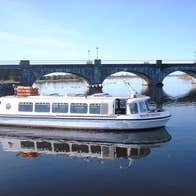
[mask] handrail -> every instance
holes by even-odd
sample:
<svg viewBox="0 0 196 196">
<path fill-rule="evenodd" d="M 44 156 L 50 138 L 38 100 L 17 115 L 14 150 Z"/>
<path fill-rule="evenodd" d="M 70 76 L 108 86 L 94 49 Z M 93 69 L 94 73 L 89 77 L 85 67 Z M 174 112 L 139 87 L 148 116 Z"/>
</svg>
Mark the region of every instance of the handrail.
<svg viewBox="0 0 196 196">
<path fill-rule="evenodd" d="M 0 65 L 13 65 L 14 64 L 19 65 L 20 64 L 20 60 L 0 60 Z"/>
<path fill-rule="evenodd" d="M 179 64 L 177 63 L 182 64 L 184 63 L 185 64 L 191 64 L 196 63 L 194 60 L 162 60 L 162 64 Z"/>
<path fill-rule="evenodd" d="M 104 64 L 155 64 L 156 62 L 156 60 L 101 60 L 101 63 Z"/>
<path fill-rule="evenodd" d="M 34 65 L 39 64 L 58 64 L 56 65 L 61 64 L 87 64 L 87 60 L 32 60 L 31 59 L 30 64 Z"/>
</svg>

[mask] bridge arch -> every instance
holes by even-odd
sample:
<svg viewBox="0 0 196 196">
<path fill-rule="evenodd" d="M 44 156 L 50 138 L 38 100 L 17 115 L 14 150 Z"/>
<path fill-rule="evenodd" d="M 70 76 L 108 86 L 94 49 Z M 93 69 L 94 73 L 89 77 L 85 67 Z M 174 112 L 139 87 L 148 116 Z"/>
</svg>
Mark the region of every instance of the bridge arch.
<svg viewBox="0 0 196 196">
<path fill-rule="evenodd" d="M 196 83 L 196 71 L 192 70 L 191 71 L 189 67 L 189 69 L 183 68 L 179 68 L 175 67 L 177 68 L 172 68 L 171 70 L 171 68 L 166 70 L 166 71 L 163 72 L 162 77 L 162 84 L 164 80 L 168 75 L 169 75 L 175 72 L 183 72 L 192 77 L 193 79 L 192 78 L 193 83 Z"/>
<path fill-rule="evenodd" d="M 77 73 L 59 72 L 51 72 L 53 73 L 49 73 L 41 76 L 42 77 L 37 78 L 37 80 L 39 80 L 45 78 L 47 81 L 47 77 L 48 79 L 51 78 L 52 80 L 52 77 L 56 78 L 57 80 L 58 76 L 62 76 L 67 74 L 68 75 L 70 76 L 70 79 L 74 79 L 74 76 L 76 80 L 77 78 L 82 80 L 84 81 L 89 85 L 90 83 L 88 79 L 82 75 Z M 37 81 L 35 79 L 35 81 L 33 83 Z"/>
<path fill-rule="evenodd" d="M 58 69 L 54 67 L 55 68 L 42 68 L 38 67 L 36 70 L 34 67 L 31 69 L 24 69 L 20 71 L 20 81 L 22 85 L 28 85 L 32 86 L 36 80 L 38 80 L 42 77 L 49 74 L 54 73 L 69 73 L 77 76 L 84 79 L 89 85 L 93 79 L 94 78 L 89 77 L 89 70 L 87 70 L 83 72 L 77 71 L 79 70 L 70 69 L 66 68 L 68 69 L 62 68 L 63 69 L 58 68 Z"/>
<path fill-rule="evenodd" d="M 151 80 L 151 78 L 145 74 L 140 72 L 129 70 L 116 70 L 118 71 L 114 70 L 110 70 L 110 72 L 107 72 L 102 78 L 102 83 L 108 78 L 113 75 L 119 73 L 123 72 L 136 75 L 137 77 L 138 75 L 138 78 L 142 79 L 142 84 L 145 85 L 149 85 Z"/>
<path fill-rule="evenodd" d="M 83 77 L 78 74 L 67 73 L 61 72 L 55 72 L 41 76 L 38 80 L 35 80 L 32 86 L 38 88 L 39 90 L 39 94 L 42 95 L 60 95 L 62 96 L 70 94 L 86 94 L 89 90 L 89 84 L 86 78 Z"/>
<path fill-rule="evenodd" d="M 180 70 L 169 73 L 163 80 L 163 90 L 167 96 L 171 98 L 171 99 L 175 99 L 181 97 L 187 96 L 192 89 L 193 87 L 193 83 L 192 78 L 193 77 L 196 75 L 194 75 L 195 73 L 191 71 L 191 74 L 190 72 L 186 70 L 187 71 L 178 71 Z M 191 77 L 187 77 L 190 76 L 192 76 Z"/>
<path fill-rule="evenodd" d="M 7 83 L 18 82 L 20 81 L 19 73 L 17 69 L 13 70 L 8 69 L 4 69 L 0 71 L 0 80 L 2 83 L 7 82 Z"/>
<path fill-rule="evenodd" d="M 128 86 L 127 87 L 127 82 L 129 82 L 131 86 L 137 93 L 141 93 L 143 88 L 149 83 L 149 77 L 148 79 L 145 75 L 141 75 L 140 73 L 135 74 L 136 72 L 120 71 L 119 72 L 115 72 L 107 77 L 105 79 L 102 83 L 103 88 L 102 91 L 106 93 L 108 93 L 114 96 L 129 96 L 130 94 L 130 90 Z"/>
</svg>

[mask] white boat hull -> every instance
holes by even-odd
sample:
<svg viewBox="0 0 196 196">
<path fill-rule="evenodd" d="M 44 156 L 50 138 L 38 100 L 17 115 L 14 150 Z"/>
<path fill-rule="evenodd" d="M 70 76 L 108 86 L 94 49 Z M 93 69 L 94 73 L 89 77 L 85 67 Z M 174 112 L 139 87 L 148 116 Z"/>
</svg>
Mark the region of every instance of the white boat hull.
<svg viewBox="0 0 196 196">
<path fill-rule="evenodd" d="M 87 118 L 81 117 L 83 118 L 61 117 L 63 118 L 57 117 L 48 117 L 50 118 L 45 117 L 25 116 L 27 117 L 21 116 L 0 116 L 0 125 L 17 126 L 23 126 L 28 127 L 26 126 L 35 127 L 59 128 L 74 129 L 92 129 L 113 130 L 127 130 L 148 129 L 153 128 L 164 127 L 169 119 L 170 117 L 171 116 L 160 117 L 160 118 L 138 119 L 128 119 L 106 118 Z"/>
</svg>

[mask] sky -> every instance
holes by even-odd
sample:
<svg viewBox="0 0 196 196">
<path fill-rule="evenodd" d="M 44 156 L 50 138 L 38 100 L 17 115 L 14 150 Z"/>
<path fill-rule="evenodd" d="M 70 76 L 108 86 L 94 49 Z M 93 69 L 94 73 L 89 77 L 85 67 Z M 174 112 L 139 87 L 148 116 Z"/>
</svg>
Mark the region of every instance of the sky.
<svg viewBox="0 0 196 196">
<path fill-rule="evenodd" d="M 0 60 L 56 60 L 84 60 L 88 59 L 88 50 L 90 50 L 90 57 L 92 60 L 96 58 L 96 47 L 99 47 L 99 58 L 105 60 L 154 60 L 158 59 L 169 60 L 194 60 L 196 48 L 196 0 L 0 0 Z"/>
</svg>

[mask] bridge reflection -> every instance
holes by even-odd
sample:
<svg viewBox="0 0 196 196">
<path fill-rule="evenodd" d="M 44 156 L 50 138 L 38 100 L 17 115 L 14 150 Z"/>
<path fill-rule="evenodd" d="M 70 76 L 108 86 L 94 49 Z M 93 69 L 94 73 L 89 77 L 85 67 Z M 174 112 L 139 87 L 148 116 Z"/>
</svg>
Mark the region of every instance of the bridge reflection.
<svg viewBox="0 0 196 196">
<path fill-rule="evenodd" d="M 108 159 L 112 160 L 122 158 L 128 160 L 130 166 L 133 161 L 147 156 L 151 153 L 151 148 L 158 148 L 171 140 L 171 137 L 165 128 L 147 131 L 128 132 L 104 131 L 93 131 L 71 130 L 45 130 L 26 128 L 20 128 L 0 127 L 0 142 L 4 151 L 13 152 L 17 152 L 21 157 L 30 158 L 37 157 L 43 154 L 56 155 L 62 155 L 68 157 L 75 157 L 83 159 L 95 158 L 100 160 L 104 160 Z"/>
<path fill-rule="evenodd" d="M 196 102 L 196 84 L 192 84 L 192 88 L 188 93 L 174 97 L 170 96 L 164 92 L 163 88 L 162 87 L 152 86 L 143 86 L 143 88 L 141 94 L 145 95 L 150 96 L 153 101 L 154 102 L 159 105 L 168 104 L 174 101 L 177 103 L 183 103 Z M 6 84 L 4 85 L 0 85 L 0 96 L 12 95 L 13 93 L 13 88 L 11 84 Z M 102 87 L 93 88 L 95 87 L 91 88 L 90 87 L 89 94 L 99 93 L 102 92 Z"/>
<path fill-rule="evenodd" d="M 193 84 L 191 90 L 185 94 L 174 97 L 170 96 L 164 92 L 163 88 L 159 87 L 149 86 L 145 86 L 143 89 L 142 94 L 152 97 L 150 98 L 156 103 L 160 105 L 164 104 L 168 104 L 174 101 L 177 103 L 183 103 L 196 102 L 196 84 Z"/>
<path fill-rule="evenodd" d="M 168 104 L 175 101 L 175 103 L 185 103 L 196 102 L 196 84 L 192 84 L 192 87 L 190 91 L 184 94 L 179 95 L 176 97 L 168 95 L 166 92 L 165 93 L 162 87 L 152 86 L 143 86 L 143 88 L 141 94 L 146 95 L 151 97 L 151 100 L 161 107 L 162 107 L 163 104 Z M 97 87 L 99 88 L 90 88 L 89 94 L 100 93 L 102 92 L 102 87 Z"/>
</svg>

